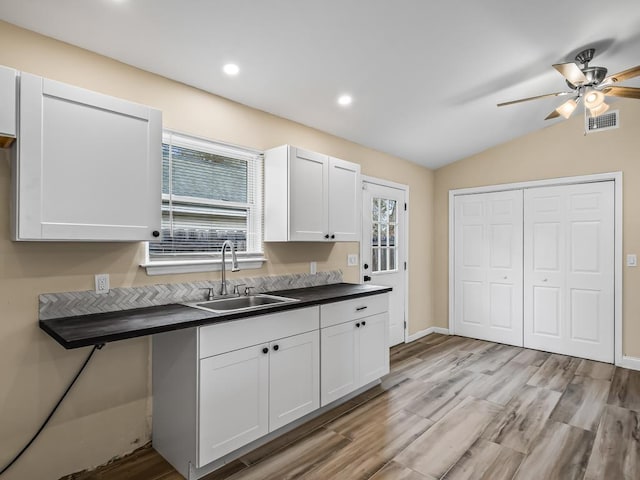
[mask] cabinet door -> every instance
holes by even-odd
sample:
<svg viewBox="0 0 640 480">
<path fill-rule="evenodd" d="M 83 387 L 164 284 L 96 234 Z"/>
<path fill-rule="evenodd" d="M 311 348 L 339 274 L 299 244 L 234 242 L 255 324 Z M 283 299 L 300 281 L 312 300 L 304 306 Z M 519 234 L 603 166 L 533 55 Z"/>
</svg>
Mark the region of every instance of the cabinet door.
<svg viewBox="0 0 640 480">
<path fill-rule="evenodd" d="M 290 236 L 289 241 L 325 241 L 325 235 L 329 235 L 328 224 L 328 156 L 291 147 L 290 156 L 289 188 L 290 192 L 289 205 L 290 216 L 289 221 Z"/>
<path fill-rule="evenodd" d="M 321 406 L 325 406 L 331 402 L 340 398 L 358 388 L 358 364 L 357 339 L 355 321 L 353 321 L 321 329 Z"/>
<path fill-rule="evenodd" d="M 319 408 L 320 396 L 319 388 L 320 382 L 320 343 L 318 330 L 271 342 L 270 349 L 269 385 L 270 389 L 269 414 L 269 430 L 273 431 Z"/>
<path fill-rule="evenodd" d="M 17 92 L 16 80 L 17 72 L 13 69 L 0 66 L 0 147 L 8 146 L 13 138 L 16 136 L 16 90 Z"/>
<path fill-rule="evenodd" d="M 340 241 L 360 241 L 362 190 L 360 178 L 360 165 L 335 158 L 329 157 L 329 232 L 331 240 Z"/>
<path fill-rule="evenodd" d="M 21 109 L 17 161 L 17 226 L 13 236 L 18 240 L 95 240 L 132 241 L 153 239 L 153 231 L 160 231 L 161 199 L 161 112 L 147 107 L 28 74 L 22 74 L 20 93 Z"/>
<path fill-rule="evenodd" d="M 199 389 L 199 421 L 198 466 L 202 466 L 268 433 L 268 394 L 269 354 L 263 352 L 267 345 L 254 346 L 200 360 Z"/>
<path fill-rule="evenodd" d="M 376 315 L 364 318 L 355 323 L 359 324 L 358 333 L 359 370 L 358 372 L 359 386 L 365 385 L 389 373 L 389 344 L 388 313 L 383 313 Z"/>
</svg>

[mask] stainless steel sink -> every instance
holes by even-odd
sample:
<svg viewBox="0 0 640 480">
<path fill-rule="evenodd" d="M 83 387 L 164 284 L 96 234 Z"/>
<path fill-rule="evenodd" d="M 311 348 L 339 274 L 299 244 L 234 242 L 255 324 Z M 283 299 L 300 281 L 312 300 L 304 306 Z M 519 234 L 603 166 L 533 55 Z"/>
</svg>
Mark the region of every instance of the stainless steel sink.
<svg viewBox="0 0 640 480">
<path fill-rule="evenodd" d="M 281 297 L 264 294 L 257 294 L 246 296 L 240 296 L 225 298 L 203 302 L 188 303 L 184 305 L 216 313 L 230 313 L 239 311 L 252 310 L 275 304 L 289 303 L 298 301 L 298 300 L 285 297 Z"/>
</svg>

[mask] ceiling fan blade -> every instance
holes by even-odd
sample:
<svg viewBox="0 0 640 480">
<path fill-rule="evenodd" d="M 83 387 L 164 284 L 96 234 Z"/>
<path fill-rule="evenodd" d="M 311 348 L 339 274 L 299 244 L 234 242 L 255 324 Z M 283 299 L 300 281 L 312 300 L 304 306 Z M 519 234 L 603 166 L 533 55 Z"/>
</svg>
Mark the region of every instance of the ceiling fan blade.
<svg viewBox="0 0 640 480">
<path fill-rule="evenodd" d="M 607 76 L 601 83 L 601 85 L 605 84 L 610 84 L 623 81 L 640 75 L 640 65 L 633 67 L 618 73 L 611 75 Z"/>
<path fill-rule="evenodd" d="M 629 98 L 640 99 L 640 88 L 628 87 L 623 87 L 613 86 L 611 87 L 607 87 L 603 89 L 603 93 L 606 95 L 612 96 Z"/>
<path fill-rule="evenodd" d="M 545 116 L 545 120 L 547 120 L 555 118 L 560 117 L 560 115 L 557 110 L 553 110 L 546 118 Z"/>
<path fill-rule="evenodd" d="M 510 105 L 537 99 L 548 97 L 562 96 L 571 94 L 574 92 L 558 92 L 554 93 L 546 94 L 530 97 L 524 98 L 512 101 L 505 102 L 497 104 L 498 107 Z"/>
<path fill-rule="evenodd" d="M 558 64 L 554 64 L 553 67 L 568 80 L 571 84 L 576 85 L 582 84 L 588 81 L 585 75 L 575 63 L 570 62 L 568 63 Z"/>
</svg>

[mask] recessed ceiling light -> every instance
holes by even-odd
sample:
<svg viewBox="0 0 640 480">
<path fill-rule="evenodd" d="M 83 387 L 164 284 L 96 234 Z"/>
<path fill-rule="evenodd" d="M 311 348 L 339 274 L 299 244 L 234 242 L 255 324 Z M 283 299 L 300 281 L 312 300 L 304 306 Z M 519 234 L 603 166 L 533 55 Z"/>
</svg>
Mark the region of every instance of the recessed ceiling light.
<svg viewBox="0 0 640 480">
<path fill-rule="evenodd" d="M 351 96 L 344 94 L 346 95 L 341 95 L 337 100 L 339 105 L 343 106 L 347 106 L 351 104 L 353 100 Z"/>
<path fill-rule="evenodd" d="M 225 64 L 223 67 L 223 71 L 228 75 L 233 76 L 238 74 L 239 73 L 239 69 L 238 65 L 230 63 L 229 64 Z"/>
</svg>

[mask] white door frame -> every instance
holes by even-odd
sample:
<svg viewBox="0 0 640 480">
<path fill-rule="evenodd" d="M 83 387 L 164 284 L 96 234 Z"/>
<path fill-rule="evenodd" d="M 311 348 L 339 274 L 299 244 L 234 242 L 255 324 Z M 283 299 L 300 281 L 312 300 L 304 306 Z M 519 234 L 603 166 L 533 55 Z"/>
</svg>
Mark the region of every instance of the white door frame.
<svg viewBox="0 0 640 480">
<path fill-rule="evenodd" d="M 623 356 L 622 347 L 622 288 L 623 266 L 622 235 L 623 224 L 622 185 L 622 171 L 596 174 L 556 178 L 550 179 L 502 184 L 449 190 L 449 302 L 449 329 L 451 334 L 455 334 L 454 327 L 454 255 L 454 196 L 463 195 L 550 186 L 554 186 L 607 181 L 614 181 L 614 187 L 615 204 L 614 211 L 614 339 L 615 365 L 630 368 L 639 369 L 638 361 Z"/>
<path fill-rule="evenodd" d="M 391 181 L 370 176 L 362 175 L 361 178 L 363 190 L 365 182 L 382 186 L 393 188 L 404 192 L 404 202 L 406 206 L 404 217 L 404 224 L 401 230 L 404 244 L 404 258 L 399 260 L 406 263 L 407 267 L 404 271 L 404 304 L 405 308 L 404 313 L 404 343 L 408 343 L 409 333 L 409 304 L 408 299 L 409 285 L 408 281 L 409 277 L 409 240 L 408 236 L 409 228 L 409 186 Z M 364 252 L 363 248 L 364 242 L 364 235 L 370 233 L 362 231 L 360 245 L 360 260 L 362 260 Z M 360 283 L 363 283 L 364 271 L 362 261 L 360 261 Z M 362 215 L 366 214 L 363 210 Z M 398 264 L 403 266 L 403 263 Z"/>
</svg>

